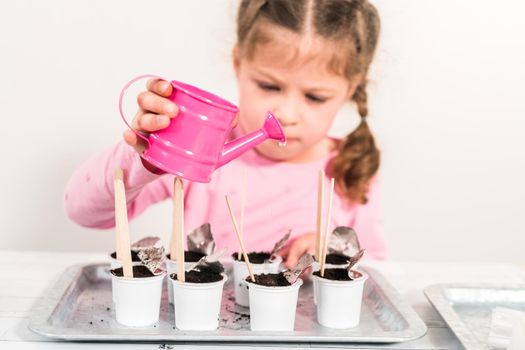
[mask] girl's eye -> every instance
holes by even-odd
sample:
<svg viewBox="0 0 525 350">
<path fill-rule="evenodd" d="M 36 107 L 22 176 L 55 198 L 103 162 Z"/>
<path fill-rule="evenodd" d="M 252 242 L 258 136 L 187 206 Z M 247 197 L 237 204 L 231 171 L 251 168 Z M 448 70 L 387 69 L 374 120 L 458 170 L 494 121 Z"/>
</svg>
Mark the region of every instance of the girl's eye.
<svg viewBox="0 0 525 350">
<path fill-rule="evenodd" d="M 306 98 L 313 102 L 318 103 L 322 103 L 326 101 L 326 98 L 311 94 L 305 94 Z"/>
<path fill-rule="evenodd" d="M 258 83 L 258 86 L 262 89 L 268 91 L 280 91 L 280 87 L 276 85 L 265 83 Z"/>
</svg>

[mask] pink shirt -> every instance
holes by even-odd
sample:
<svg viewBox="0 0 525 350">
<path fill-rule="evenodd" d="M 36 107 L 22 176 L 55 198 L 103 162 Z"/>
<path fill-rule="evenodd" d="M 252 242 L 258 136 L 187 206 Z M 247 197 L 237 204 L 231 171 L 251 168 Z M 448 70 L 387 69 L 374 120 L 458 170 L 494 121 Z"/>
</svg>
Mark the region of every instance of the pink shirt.
<svg viewBox="0 0 525 350">
<path fill-rule="evenodd" d="M 238 250 L 238 245 L 224 196 L 229 194 L 238 221 L 240 217 L 241 189 L 244 171 L 248 180 L 244 226 L 244 238 L 248 250 L 271 250 L 275 242 L 292 228 L 292 237 L 315 232 L 316 224 L 318 170 L 325 167 L 330 157 L 300 164 L 273 161 L 259 155 L 254 151 L 249 151 L 242 156 L 215 171 L 210 183 L 184 182 L 185 200 L 185 227 L 186 233 L 206 222 L 210 223 L 218 248 L 228 248 L 228 253 Z M 80 225 L 93 228 L 105 229 L 114 228 L 113 174 L 116 166 L 124 169 L 129 219 L 137 216 L 152 204 L 171 198 L 173 185 L 173 175 L 154 175 L 144 168 L 137 153 L 130 147 L 122 142 L 107 151 L 88 160 L 76 170 L 67 185 L 65 193 L 65 209 L 68 217 Z M 367 205 L 351 204 L 334 194 L 333 208 L 330 229 L 340 225 L 354 227 L 368 258 L 381 259 L 386 258 L 386 248 L 381 233 L 379 184 L 375 179 L 370 186 Z M 328 194 L 329 181 L 326 177 L 324 194 Z"/>
</svg>

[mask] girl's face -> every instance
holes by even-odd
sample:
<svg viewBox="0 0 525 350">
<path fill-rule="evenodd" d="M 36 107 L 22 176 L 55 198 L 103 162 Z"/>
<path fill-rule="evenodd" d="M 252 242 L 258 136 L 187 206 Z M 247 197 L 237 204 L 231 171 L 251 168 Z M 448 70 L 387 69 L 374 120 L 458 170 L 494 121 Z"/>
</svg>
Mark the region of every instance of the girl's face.
<svg viewBox="0 0 525 350">
<path fill-rule="evenodd" d="M 255 149 L 261 154 L 271 159 L 301 162 L 320 158 L 328 154 L 334 146 L 332 141 L 326 136 L 337 112 L 353 93 L 356 85 L 351 86 L 347 79 L 330 71 L 328 67 L 334 48 L 327 45 L 322 39 L 312 40 L 305 39 L 285 29 L 274 27 L 272 33 L 273 41 L 257 47 L 251 59 L 243 58 L 238 47 L 234 49 L 234 65 L 240 90 L 239 103 L 240 110 L 239 125 L 245 133 L 259 129 L 263 123 L 267 111 L 273 112 L 280 121 L 287 138 L 287 145 L 282 147 L 276 142 L 264 142 Z"/>
</svg>

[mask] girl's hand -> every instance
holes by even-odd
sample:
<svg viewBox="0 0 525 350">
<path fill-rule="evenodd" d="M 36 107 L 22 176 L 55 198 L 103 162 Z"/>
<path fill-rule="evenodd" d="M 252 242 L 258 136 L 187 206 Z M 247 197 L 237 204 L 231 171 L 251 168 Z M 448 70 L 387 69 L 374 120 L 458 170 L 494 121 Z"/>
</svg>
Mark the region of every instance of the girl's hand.
<svg viewBox="0 0 525 350">
<path fill-rule="evenodd" d="M 315 248 L 316 240 L 315 233 L 309 233 L 298 237 L 285 247 L 279 254 L 285 258 L 285 265 L 290 268 L 296 265 L 299 259 L 303 254 L 307 252 L 313 255 L 315 254 Z"/>
<path fill-rule="evenodd" d="M 156 131 L 167 127 L 170 123 L 170 119 L 176 117 L 179 110 L 178 106 L 167 98 L 172 94 L 173 90 L 172 85 L 168 82 L 159 78 L 149 80 L 147 84 L 147 90 L 139 94 L 137 98 L 139 108 L 131 124 L 132 128 L 138 131 L 147 133 Z M 128 129 L 124 132 L 123 137 L 126 143 L 134 148 L 138 153 L 142 153 L 145 149 L 147 145 L 145 141 L 137 136 L 133 131 Z M 154 167 L 143 160 L 144 165 L 149 171 L 157 172 Z"/>
</svg>

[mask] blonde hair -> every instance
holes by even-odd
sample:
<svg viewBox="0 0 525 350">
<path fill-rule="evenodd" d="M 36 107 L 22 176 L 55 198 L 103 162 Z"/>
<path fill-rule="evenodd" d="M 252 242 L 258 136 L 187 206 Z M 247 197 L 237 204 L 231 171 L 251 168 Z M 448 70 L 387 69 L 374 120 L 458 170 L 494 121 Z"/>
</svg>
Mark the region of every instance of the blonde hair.
<svg viewBox="0 0 525 350">
<path fill-rule="evenodd" d="M 332 159 L 327 170 L 336 180 L 338 188 L 350 200 L 360 203 L 366 203 L 369 182 L 379 168 L 380 154 L 366 120 L 368 113 L 368 99 L 366 90 L 368 70 L 374 55 L 380 31 L 380 21 L 376 8 L 366 0 L 242 0 L 239 7 L 237 19 L 237 41 L 242 53 L 251 59 L 257 46 L 271 40 L 263 29 L 264 23 L 280 26 L 295 33 L 304 34 L 308 31 L 337 45 L 338 49 L 330 65 L 331 69 L 342 74 L 351 82 L 360 79 L 351 100 L 355 102 L 361 119 L 359 126 L 344 139 L 337 156 Z"/>
</svg>

